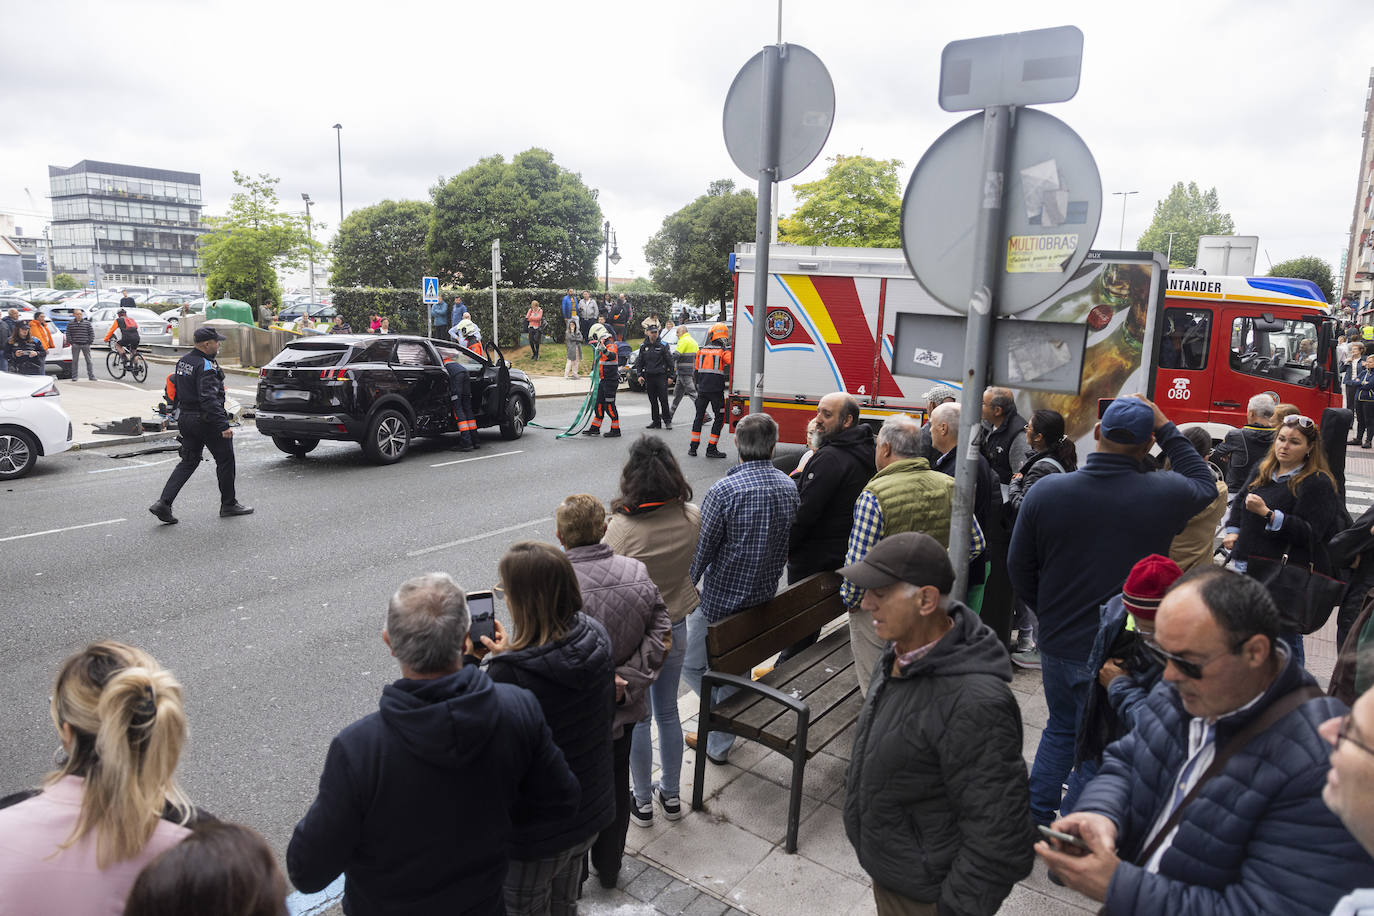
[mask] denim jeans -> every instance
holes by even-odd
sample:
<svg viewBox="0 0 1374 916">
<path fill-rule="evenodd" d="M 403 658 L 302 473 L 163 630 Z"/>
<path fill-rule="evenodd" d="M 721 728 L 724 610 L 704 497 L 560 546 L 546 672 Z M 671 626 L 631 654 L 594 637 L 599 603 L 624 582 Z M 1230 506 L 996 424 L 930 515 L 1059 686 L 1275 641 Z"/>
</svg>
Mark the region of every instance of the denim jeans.
<svg viewBox="0 0 1374 916">
<path fill-rule="evenodd" d="M 1046 654 L 1042 649 L 1042 683 L 1048 707 L 1048 720 L 1037 749 L 1029 780 L 1031 814 L 1036 824 L 1051 824 L 1061 806 L 1062 786 L 1073 768 L 1077 728 L 1083 712 L 1094 673 L 1086 662 L 1063 659 Z"/>
<path fill-rule="evenodd" d="M 707 669 L 708 656 L 706 640 L 709 623 L 699 607 L 687 617 L 688 629 L 687 644 L 682 673 L 683 680 L 700 698 L 702 686 L 702 678 Z M 727 733 L 713 731 L 710 735 L 706 751 L 711 758 L 724 759 L 733 745 L 735 737 Z M 735 692 L 735 688 L 719 688 L 715 694 L 715 702 L 722 702 Z M 699 719 L 704 716 L 706 703 L 702 701 Z"/>
<path fill-rule="evenodd" d="M 1305 653 L 1302 635 L 1294 631 L 1280 631 L 1279 636 L 1280 640 L 1284 642 L 1295 656 L 1299 667 L 1305 667 Z"/>
<path fill-rule="evenodd" d="M 685 618 L 672 626 L 672 644 L 656 679 L 650 687 L 650 713 L 634 725 L 630 764 L 634 801 L 642 805 L 650 800 L 653 788 L 651 777 L 653 752 L 652 748 L 651 719 L 656 721 L 659 728 L 661 772 L 658 784 L 666 797 L 677 797 L 680 793 L 680 778 L 683 753 L 683 737 L 678 706 L 678 691 L 687 645 L 687 622 Z"/>
</svg>

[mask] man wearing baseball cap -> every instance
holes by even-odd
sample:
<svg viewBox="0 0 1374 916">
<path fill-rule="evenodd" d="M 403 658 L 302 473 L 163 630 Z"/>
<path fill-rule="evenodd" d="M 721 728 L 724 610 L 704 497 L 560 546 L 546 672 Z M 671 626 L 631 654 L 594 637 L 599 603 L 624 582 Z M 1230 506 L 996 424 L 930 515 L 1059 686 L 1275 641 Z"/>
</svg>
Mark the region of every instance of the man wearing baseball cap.
<svg viewBox="0 0 1374 916">
<path fill-rule="evenodd" d="M 1205 460 L 1156 405 L 1141 395 L 1112 400 L 1095 429 L 1097 448 L 1074 473 L 1050 475 L 1029 491 L 1021 505 L 1009 547 L 1008 568 L 1014 590 L 1038 617 L 1042 680 L 1049 713 L 1031 772 L 1031 810 L 1037 824 L 1049 825 L 1060 808 L 1063 784 L 1073 766 L 1076 727 L 1086 705 L 1089 688 L 1097 674 L 1087 664 L 1098 627 L 1100 606 L 1119 591 L 1136 561 L 1151 554 L 1167 555 L 1174 536 L 1216 497 L 1216 481 Z M 1157 441 L 1174 470 L 1143 474 L 1141 461 Z"/>
<path fill-rule="evenodd" d="M 1013 669 L 1001 639 L 966 606 L 949 598 L 955 574 L 945 549 L 931 535 L 905 531 L 880 540 L 860 561 L 838 570 L 842 576 L 866 590 L 861 607 L 870 612 L 877 637 L 889 642 L 876 669 L 860 717 L 845 783 L 844 824 L 859 861 L 871 878 L 878 914 L 994 913 L 1018 880 L 1030 873 L 1035 832 L 1031 824 L 1020 711 L 1009 687 Z"/>
<path fill-rule="evenodd" d="M 226 340 L 214 327 L 202 326 L 194 332 L 194 349 L 178 360 L 171 379 L 174 392 L 173 405 L 177 412 L 181 443 L 180 460 L 169 477 L 158 500 L 148 510 L 165 524 L 176 524 L 179 520 L 172 514 L 172 504 L 181 489 L 199 466 L 204 450 L 208 448 L 215 461 L 221 500 L 220 517 L 231 517 L 251 514 L 254 510 L 238 502 L 235 490 L 236 473 L 232 439 L 233 433 L 225 406 L 224 374 L 215 361 L 221 341 Z"/>
</svg>

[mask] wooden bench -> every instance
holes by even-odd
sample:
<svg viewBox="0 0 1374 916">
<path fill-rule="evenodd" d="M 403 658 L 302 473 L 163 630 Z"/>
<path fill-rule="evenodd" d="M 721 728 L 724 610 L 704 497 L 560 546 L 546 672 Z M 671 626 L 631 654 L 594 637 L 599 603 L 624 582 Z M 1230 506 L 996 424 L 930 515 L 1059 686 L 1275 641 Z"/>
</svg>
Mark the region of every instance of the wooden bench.
<svg viewBox="0 0 1374 916">
<path fill-rule="evenodd" d="M 846 612 L 840 597 L 841 577 L 834 573 L 818 573 L 790 587 L 766 603 L 743 610 L 707 628 L 708 671 L 704 674 L 691 808 L 701 810 L 708 734 L 721 731 L 756 741 L 793 759 L 785 852 L 796 852 L 804 769 L 806 761 L 857 720 L 863 703 L 854 669 L 847 627 L 836 631 L 775 668 L 756 682 L 750 678 L 751 669 Z M 713 688 L 734 687 L 738 692 L 716 700 Z"/>
</svg>

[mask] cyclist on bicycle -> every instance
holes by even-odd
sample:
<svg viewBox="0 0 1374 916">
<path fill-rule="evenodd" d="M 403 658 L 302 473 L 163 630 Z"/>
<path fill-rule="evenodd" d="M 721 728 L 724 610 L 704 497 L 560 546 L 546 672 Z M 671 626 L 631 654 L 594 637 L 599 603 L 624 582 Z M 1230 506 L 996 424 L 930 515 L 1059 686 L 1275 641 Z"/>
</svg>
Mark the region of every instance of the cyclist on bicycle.
<svg viewBox="0 0 1374 916">
<path fill-rule="evenodd" d="M 109 342 L 113 339 L 113 345 L 116 351 L 122 356 L 128 356 L 137 350 L 140 342 L 140 335 L 137 322 L 128 316 L 126 310 L 122 308 L 118 310 L 116 318 L 105 336 L 104 341 Z"/>
</svg>

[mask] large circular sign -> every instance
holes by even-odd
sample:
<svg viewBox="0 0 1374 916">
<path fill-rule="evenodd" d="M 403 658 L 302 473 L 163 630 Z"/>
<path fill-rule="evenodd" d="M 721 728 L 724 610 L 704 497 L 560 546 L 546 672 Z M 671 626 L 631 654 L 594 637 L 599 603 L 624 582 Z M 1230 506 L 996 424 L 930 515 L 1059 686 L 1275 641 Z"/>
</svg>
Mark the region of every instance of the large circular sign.
<svg viewBox="0 0 1374 916">
<path fill-rule="evenodd" d="M 832 127 L 835 111 L 835 96 L 833 83 L 824 65 L 814 53 L 797 44 L 780 45 L 781 92 L 778 113 L 777 181 L 786 180 L 802 172 L 819 154 Z M 749 60 L 736 76 L 727 95 L 723 117 L 724 136 L 728 152 L 739 169 L 754 179 L 766 164 L 763 160 L 762 142 L 764 63 L 765 51 L 760 51 Z"/>
<path fill-rule="evenodd" d="M 902 238 L 905 257 L 922 288 L 952 310 L 967 315 L 974 290 L 974 239 L 979 214 L 994 195 L 1001 195 L 1004 216 L 997 257 L 1000 278 L 996 297 L 998 314 L 1015 314 L 1047 300 L 1071 278 L 1087 256 L 1102 215 L 1101 179 L 1091 152 L 1079 136 L 1062 121 L 1035 108 L 1017 108 L 1004 177 L 983 176 L 983 114 L 970 116 L 945 132 L 922 157 L 907 188 L 902 207 Z"/>
</svg>

